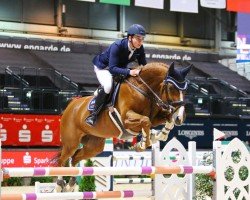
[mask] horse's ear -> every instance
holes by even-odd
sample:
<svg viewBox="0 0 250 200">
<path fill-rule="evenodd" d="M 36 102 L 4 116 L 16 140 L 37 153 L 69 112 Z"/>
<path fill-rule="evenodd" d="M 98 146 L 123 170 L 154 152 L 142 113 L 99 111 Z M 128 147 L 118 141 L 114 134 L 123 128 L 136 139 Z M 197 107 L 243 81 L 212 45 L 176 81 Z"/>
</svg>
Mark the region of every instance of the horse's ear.
<svg viewBox="0 0 250 200">
<path fill-rule="evenodd" d="M 191 69 L 193 65 L 191 63 L 189 66 L 183 69 L 182 69 L 180 73 L 181 73 L 183 77 L 187 77 L 186 76 L 189 72 Z"/>
<path fill-rule="evenodd" d="M 168 76 L 170 76 L 174 74 L 174 62 L 172 62 L 169 67 L 168 74 Z"/>
</svg>

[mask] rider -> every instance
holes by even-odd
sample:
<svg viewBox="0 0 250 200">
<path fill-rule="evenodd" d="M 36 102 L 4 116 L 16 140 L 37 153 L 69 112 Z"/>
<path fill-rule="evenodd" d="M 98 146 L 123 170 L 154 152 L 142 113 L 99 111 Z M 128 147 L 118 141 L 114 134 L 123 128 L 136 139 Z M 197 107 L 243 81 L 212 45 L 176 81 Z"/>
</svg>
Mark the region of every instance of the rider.
<svg viewBox="0 0 250 200">
<path fill-rule="evenodd" d="M 86 123 L 92 126 L 94 125 L 97 119 L 97 115 L 101 110 L 108 96 L 111 91 L 113 82 L 113 76 L 119 76 L 121 75 L 125 77 L 129 76 L 137 76 L 141 70 L 137 69 L 130 69 L 126 66 L 131 62 L 135 61 L 137 59 L 139 65 L 146 65 L 146 61 L 143 44 L 144 39 L 146 35 L 146 32 L 143 26 L 138 24 L 134 24 L 129 27 L 127 34 L 127 38 L 122 39 L 118 40 L 113 43 L 102 53 L 94 57 L 93 62 L 94 66 L 94 70 L 96 74 L 98 80 L 102 87 L 98 90 L 98 94 L 96 98 L 94 109 L 90 115 L 85 119 Z"/>
</svg>

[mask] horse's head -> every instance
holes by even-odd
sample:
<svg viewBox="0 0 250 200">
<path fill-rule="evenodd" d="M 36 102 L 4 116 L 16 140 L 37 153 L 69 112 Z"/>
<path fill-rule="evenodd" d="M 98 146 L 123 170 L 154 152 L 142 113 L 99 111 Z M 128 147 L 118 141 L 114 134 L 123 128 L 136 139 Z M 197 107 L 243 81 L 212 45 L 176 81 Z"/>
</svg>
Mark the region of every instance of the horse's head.
<svg viewBox="0 0 250 200">
<path fill-rule="evenodd" d="M 163 63 L 150 63 L 145 66 L 141 68 L 140 77 L 137 79 L 141 85 L 138 87 L 130 83 L 137 91 L 142 94 L 153 102 L 165 113 L 167 113 L 167 119 L 173 118 L 175 125 L 180 125 L 184 122 L 185 118 L 184 99 L 184 94 L 188 84 L 187 83 L 186 77 L 191 68 L 191 65 L 185 68 L 180 69 L 175 67 L 173 62 L 168 68 L 167 65 Z M 142 106 L 138 103 L 138 107 Z"/>
<path fill-rule="evenodd" d="M 186 78 L 187 75 L 190 70 L 192 65 L 182 69 L 177 69 L 174 67 L 174 63 L 172 63 L 169 68 L 168 72 L 164 80 L 164 87 L 166 98 L 167 105 L 171 108 L 173 118 L 175 122 L 175 125 L 180 125 L 184 122 L 185 118 L 184 98 L 184 94 L 187 89 L 187 85 L 188 85 Z"/>
</svg>

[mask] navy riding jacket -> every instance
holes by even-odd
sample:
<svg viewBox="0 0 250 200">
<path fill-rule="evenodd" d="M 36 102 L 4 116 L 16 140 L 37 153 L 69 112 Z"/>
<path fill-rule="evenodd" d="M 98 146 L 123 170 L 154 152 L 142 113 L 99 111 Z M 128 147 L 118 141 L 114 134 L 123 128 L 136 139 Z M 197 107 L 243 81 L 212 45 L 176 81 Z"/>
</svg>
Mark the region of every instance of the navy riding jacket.
<svg viewBox="0 0 250 200">
<path fill-rule="evenodd" d="M 116 75 L 122 75 L 126 76 L 129 75 L 130 71 L 131 70 L 127 68 L 127 65 L 131 62 L 135 61 L 137 59 L 139 65 L 147 65 L 145 57 L 144 49 L 143 45 L 138 49 L 135 50 L 131 58 L 130 59 L 128 58 L 130 53 L 128 47 L 128 39 L 126 38 L 124 39 L 118 40 L 113 43 L 102 53 L 94 57 L 93 62 L 94 65 L 100 69 L 104 69 L 104 68 L 108 67 L 111 74 Z"/>
</svg>

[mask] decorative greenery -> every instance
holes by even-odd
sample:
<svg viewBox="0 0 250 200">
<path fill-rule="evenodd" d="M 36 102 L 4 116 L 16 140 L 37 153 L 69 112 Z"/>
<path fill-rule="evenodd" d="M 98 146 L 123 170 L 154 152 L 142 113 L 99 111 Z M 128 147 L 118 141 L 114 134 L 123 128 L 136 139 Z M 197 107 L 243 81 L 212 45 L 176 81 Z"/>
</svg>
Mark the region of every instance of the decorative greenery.
<svg viewBox="0 0 250 200">
<path fill-rule="evenodd" d="M 205 174 L 199 174 L 197 175 L 196 176 L 196 195 L 195 199 L 200 200 L 206 199 L 205 198 L 205 196 L 208 196 L 212 198 L 213 194 L 213 185 L 215 184 L 213 178 Z M 239 177 L 242 181 L 246 180 L 249 175 L 249 172 L 246 166 L 242 166 L 239 171 L 236 175 L 235 172 L 233 168 L 229 166 L 225 171 L 225 179 L 229 181 L 233 181 L 234 176 L 239 176 Z M 212 154 L 213 153 L 204 155 L 203 160 L 203 165 L 208 166 L 208 165 L 212 165 L 213 157 L 212 159 Z M 234 151 L 236 152 L 232 152 L 232 159 L 234 163 L 239 163 L 242 158 L 240 151 Z M 236 199 L 238 199 L 239 193 L 240 195 L 240 191 L 237 187 L 233 192 Z M 225 187 L 225 191 L 226 191 L 230 188 L 226 187 Z M 245 187 L 246 191 L 250 189 Z M 243 200 L 247 200 L 244 197 Z"/>
<path fill-rule="evenodd" d="M 213 193 L 213 183 L 214 185 L 212 178 L 205 174 L 198 174 L 195 176 L 196 188 L 196 198 L 197 200 L 201 199 L 199 200 L 205 199 L 206 196 L 212 197 Z"/>
<path fill-rule="evenodd" d="M 3 181 L 3 185 L 6 186 L 22 186 L 22 178 L 20 177 L 13 177 L 6 179 Z"/>
<path fill-rule="evenodd" d="M 240 180 L 244 181 L 248 178 L 249 174 L 249 172 L 247 166 L 241 166 L 238 172 L 238 174 L 234 174 L 236 173 L 232 166 L 228 167 L 226 171 L 225 172 L 225 176 L 226 180 L 231 181 L 235 176 L 239 176 Z M 242 156 L 240 151 L 238 150 L 239 151 L 235 151 L 231 154 L 233 162 L 237 164 L 238 163 L 242 160 L 240 159 L 245 159 Z M 240 192 L 241 191 L 237 188 L 235 188 L 233 192 L 236 199 L 238 199 Z M 225 191 L 227 191 L 229 188 L 230 187 L 225 187 Z M 245 187 L 245 188 L 248 193 L 249 188 Z M 245 196 L 244 198 L 243 196 L 242 200 L 246 200 Z"/>
<path fill-rule="evenodd" d="M 79 191 L 95 191 L 96 188 L 95 183 L 95 176 L 83 176 L 81 179 L 81 180 L 79 184 Z M 93 163 L 89 158 L 85 164 L 86 167 L 90 167 L 93 166 Z"/>
<path fill-rule="evenodd" d="M 48 177 L 32 177 L 31 180 L 31 185 L 35 185 L 35 182 L 46 183 L 52 183 L 53 181 L 53 177 L 46 176 Z"/>
</svg>

